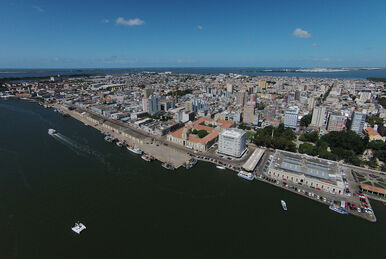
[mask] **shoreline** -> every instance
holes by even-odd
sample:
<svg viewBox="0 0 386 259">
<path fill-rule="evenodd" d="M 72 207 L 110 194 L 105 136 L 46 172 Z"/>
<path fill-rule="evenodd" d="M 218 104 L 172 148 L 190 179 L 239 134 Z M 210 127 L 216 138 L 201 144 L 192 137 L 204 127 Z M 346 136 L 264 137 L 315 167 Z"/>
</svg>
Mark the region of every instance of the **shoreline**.
<svg viewBox="0 0 386 259">
<path fill-rule="evenodd" d="M 110 120 L 99 118 L 99 121 L 89 116 L 85 116 L 75 110 L 70 110 L 65 105 L 57 103 L 51 104 L 45 104 L 33 99 L 25 98 L 11 98 L 37 103 L 47 108 L 54 108 L 59 111 L 64 112 L 73 118 L 101 132 L 107 132 L 120 140 L 124 140 L 129 144 L 135 145 L 147 154 L 151 155 L 156 159 L 162 162 L 166 162 L 172 164 L 175 168 L 179 168 L 187 161 L 192 158 L 205 162 L 209 162 L 215 165 L 219 164 L 206 158 L 208 158 L 206 153 L 193 154 L 188 151 L 184 152 L 177 150 L 170 145 L 164 145 L 157 137 L 135 131 L 126 125 L 124 129 L 118 122 L 116 126 L 122 127 L 122 129 L 118 131 L 108 127 L 103 122 L 110 122 Z M 331 204 L 329 203 L 306 194 L 309 193 L 318 193 L 321 197 L 325 196 L 344 201 L 349 199 L 344 196 L 336 196 L 322 191 L 321 193 L 305 186 L 301 186 L 302 189 L 296 188 L 302 192 L 290 188 L 300 187 L 292 183 L 280 182 L 263 173 L 262 167 L 264 166 L 265 162 L 261 162 L 257 166 L 253 173 L 255 180 L 273 185 L 281 188 L 287 191 L 298 194 L 303 197 L 316 201 L 328 206 Z M 358 212 L 349 211 L 350 215 L 356 216 L 371 222 L 376 222 L 375 211 L 370 218 L 366 213 L 356 213 Z M 231 168 L 225 168 L 235 172 L 238 172 L 238 170 Z M 264 155 L 266 161 L 268 155 Z M 268 153 L 273 151 L 265 150 Z M 93 115 L 87 111 L 88 115 Z M 369 199 L 372 197 L 365 196 Z"/>
</svg>

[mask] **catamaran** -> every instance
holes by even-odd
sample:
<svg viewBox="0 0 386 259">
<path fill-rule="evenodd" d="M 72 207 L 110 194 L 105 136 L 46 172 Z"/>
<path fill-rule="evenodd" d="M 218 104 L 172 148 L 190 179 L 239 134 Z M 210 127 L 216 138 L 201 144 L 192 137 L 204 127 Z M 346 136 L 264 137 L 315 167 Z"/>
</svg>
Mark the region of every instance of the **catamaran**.
<svg viewBox="0 0 386 259">
<path fill-rule="evenodd" d="M 79 222 L 76 222 L 74 227 L 72 227 L 72 229 L 75 233 L 79 234 L 84 230 L 86 229 L 86 226 L 83 224 Z"/>
</svg>

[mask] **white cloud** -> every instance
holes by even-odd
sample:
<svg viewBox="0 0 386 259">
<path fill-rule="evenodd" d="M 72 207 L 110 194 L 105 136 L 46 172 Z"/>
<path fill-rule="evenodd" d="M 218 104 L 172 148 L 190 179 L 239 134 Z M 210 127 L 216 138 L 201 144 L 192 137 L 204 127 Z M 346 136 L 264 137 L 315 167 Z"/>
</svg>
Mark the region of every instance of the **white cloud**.
<svg viewBox="0 0 386 259">
<path fill-rule="evenodd" d="M 312 46 L 315 47 L 320 46 L 316 43 L 312 43 Z"/>
<path fill-rule="evenodd" d="M 203 30 L 203 26 L 202 25 L 198 25 L 195 27 L 199 30 Z"/>
<path fill-rule="evenodd" d="M 293 33 L 293 36 L 300 38 L 308 38 L 312 37 L 311 33 L 307 32 L 309 31 L 303 30 L 300 28 L 296 28 Z"/>
<path fill-rule="evenodd" d="M 32 8 L 36 9 L 38 12 L 44 12 L 44 9 L 38 6 L 33 6 Z"/>
<path fill-rule="evenodd" d="M 142 20 L 138 18 L 131 19 L 127 19 L 127 20 L 122 17 L 118 17 L 116 20 L 116 24 L 118 25 L 131 26 L 136 26 L 143 25 L 145 22 Z"/>
<path fill-rule="evenodd" d="M 101 23 L 105 24 L 110 22 L 109 19 L 103 19 L 102 18 Z"/>
</svg>

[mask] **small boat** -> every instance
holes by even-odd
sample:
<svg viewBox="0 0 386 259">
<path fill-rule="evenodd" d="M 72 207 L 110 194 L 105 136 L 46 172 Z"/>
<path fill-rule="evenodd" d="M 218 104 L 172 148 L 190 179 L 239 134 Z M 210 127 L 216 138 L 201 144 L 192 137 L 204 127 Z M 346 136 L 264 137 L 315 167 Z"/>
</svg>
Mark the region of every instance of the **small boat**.
<svg viewBox="0 0 386 259">
<path fill-rule="evenodd" d="M 249 181 L 251 181 L 255 178 L 254 177 L 252 174 L 253 173 L 248 173 L 242 170 L 237 174 L 239 177 L 240 177 Z"/>
<path fill-rule="evenodd" d="M 217 165 L 216 168 L 219 169 L 223 170 L 226 169 L 224 166 Z"/>
<path fill-rule="evenodd" d="M 154 157 L 150 155 L 146 154 L 145 154 L 141 156 L 142 159 L 148 162 L 155 160 L 154 159 Z"/>
<path fill-rule="evenodd" d="M 56 132 L 56 130 L 54 129 L 48 129 L 48 134 L 50 135 L 54 135 Z"/>
<path fill-rule="evenodd" d="M 119 141 L 115 143 L 117 144 L 116 145 L 119 147 L 125 147 L 126 145 L 125 141 Z"/>
<path fill-rule="evenodd" d="M 186 169 L 190 169 L 191 168 L 195 165 L 196 165 L 198 161 L 196 161 L 198 160 L 193 158 L 189 160 L 187 161 L 186 161 L 184 165 Z"/>
<path fill-rule="evenodd" d="M 337 207 L 333 205 L 331 205 L 330 204 L 329 209 L 334 211 L 338 213 L 346 215 L 350 213 L 346 210 L 340 207 Z"/>
<path fill-rule="evenodd" d="M 133 147 L 127 146 L 127 149 L 132 152 L 136 154 L 142 154 L 142 150 L 141 149 L 137 147 Z"/>
<path fill-rule="evenodd" d="M 72 227 L 72 229 L 75 233 L 79 234 L 84 230 L 86 229 L 86 226 L 83 224 L 79 222 L 76 222 L 74 227 Z"/>
<path fill-rule="evenodd" d="M 281 205 L 283 209 L 283 210 L 287 211 L 287 209 L 286 202 L 283 200 L 281 200 Z"/>
<path fill-rule="evenodd" d="M 103 139 L 108 142 L 113 142 L 113 137 L 112 137 L 108 135 Z"/>
<path fill-rule="evenodd" d="M 162 168 L 163 167 L 166 169 L 170 170 L 174 170 L 175 169 L 172 165 L 165 162 L 165 163 L 162 164 Z"/>
</svg>

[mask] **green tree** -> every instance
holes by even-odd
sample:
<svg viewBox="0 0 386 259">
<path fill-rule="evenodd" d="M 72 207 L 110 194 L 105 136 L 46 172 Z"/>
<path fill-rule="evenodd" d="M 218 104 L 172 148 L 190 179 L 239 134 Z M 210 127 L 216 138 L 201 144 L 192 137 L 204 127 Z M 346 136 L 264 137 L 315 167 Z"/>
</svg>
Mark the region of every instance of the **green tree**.
<svg viewBox="0 0 386 259">
<path fill-rule="evenodd" d="M 304 116 L 303 116 L 301 120 L 300 121 L 300 126 L 304 127 L 308 127 L 311 122 L 312 118 L 312 114 L 308 114 Z"/>
<path fill-rule="evenodd" d="M 308 143 L 304 143 L 299 146 L 299 153 L 304 153 L 310 155 L 315 155 L 316 153 L 316 149 L 313 144 Z"/>
<path fill-rule="evenodd" d="M 300 141 L 312 142 L 315 143 L 319 140 L 319 136 L 318 132 L 315 132 L 314 130 L 314 132 L 302 134 L 299 138 Z"/>
<path fill-rule="evenodd" d="M 206 130 L 199 130 L 197 133 L 197 134 L 199 138 L 203 138 L 209 134 Z"/>
</svg>

